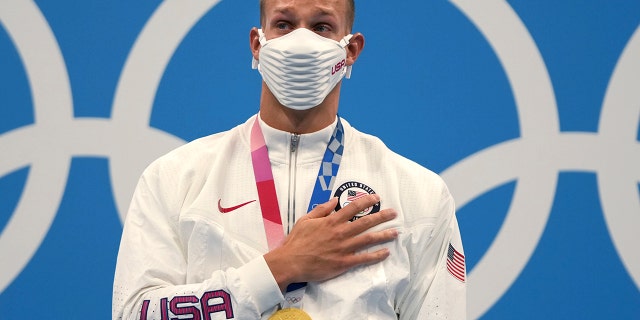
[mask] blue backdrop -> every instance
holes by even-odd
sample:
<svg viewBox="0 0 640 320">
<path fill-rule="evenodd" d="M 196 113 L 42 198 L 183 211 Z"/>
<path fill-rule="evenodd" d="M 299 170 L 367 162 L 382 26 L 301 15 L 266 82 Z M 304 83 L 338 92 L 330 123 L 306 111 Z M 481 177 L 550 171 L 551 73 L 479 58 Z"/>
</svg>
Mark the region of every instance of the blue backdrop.
<svg viewBox="0 0 640 320">
<path fill-rule="evenodd" d="M 443 175 L 455 197 L 468 265 L 469 281 L 469 319 L 640 319 L 640 201 L 640 4 L 637 0 L 537 1 L 462 0 L 448 1 L 409 1 L 358 1 L 355 30 L 366 35 L 366 48 L 343 86 L 340 113 L 359 129 L 380 136 L 392 149 Z M 122 222 L 139 173 L 151 160 L 173 148 L 201 136 L 231 128 L 258 111 L 260 75 L 250 68 L 249 29 L 259 23 L 257 0 L 77 1 L 1 0 L 0 5 L 0 309 L 0 319 L 110 319 L 111 287 Z"/>
</svg>

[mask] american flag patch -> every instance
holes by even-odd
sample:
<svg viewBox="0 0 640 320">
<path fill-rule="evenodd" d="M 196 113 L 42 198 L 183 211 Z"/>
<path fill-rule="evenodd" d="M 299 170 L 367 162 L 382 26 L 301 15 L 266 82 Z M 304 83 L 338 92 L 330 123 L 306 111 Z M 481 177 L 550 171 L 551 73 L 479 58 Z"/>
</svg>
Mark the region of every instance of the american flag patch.
<svg viewBox="0 0 640 320">
<path fill-rule="evenodd" d="M 464 255 L 459 252 L 449 243 L 448 249 L 447 260 L 446 265 L 447 263 L 447 269 L 452 276 L 462 282 L 465 282 L 465 259 Z"/>
<path fill-rule="evenodd" d="M 356 200 L 360 198 L 369 194 L 370 193 L 356 191 L 354 190 L 348 190 L 347 193 L 348 196 L 346 200 L 351 202 Z"/>
</svg>

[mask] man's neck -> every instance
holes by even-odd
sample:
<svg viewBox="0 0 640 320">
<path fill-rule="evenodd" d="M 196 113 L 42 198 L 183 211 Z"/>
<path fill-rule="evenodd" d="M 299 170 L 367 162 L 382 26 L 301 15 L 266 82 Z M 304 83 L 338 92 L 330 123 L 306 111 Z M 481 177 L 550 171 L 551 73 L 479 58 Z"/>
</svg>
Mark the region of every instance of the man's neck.
<svg viewBox="0 0 640 320">
<path fill-rule="evenodd" d="M 276 129 L 292 133 L 303 134 L 315 132 L 320 130 L 332 124 L 335 120 L 337 115 L 339 88 L 329 94 L 325 99 L 322 104 L 313 108 L 306 110 L 294 110 L 281 105 L 270 92 L 263 89 L 263 93 L 261 98 L 260 115 L 262 120 L 268 125 Z"/>
</svg>

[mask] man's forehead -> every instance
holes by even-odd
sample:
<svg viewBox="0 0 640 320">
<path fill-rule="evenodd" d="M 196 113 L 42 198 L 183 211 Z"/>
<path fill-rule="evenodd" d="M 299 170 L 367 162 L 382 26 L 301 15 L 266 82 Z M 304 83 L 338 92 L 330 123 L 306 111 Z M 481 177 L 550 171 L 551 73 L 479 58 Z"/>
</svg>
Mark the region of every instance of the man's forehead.
<svg viewBox="0 0 640 320">
<path fill-rule="evenodd" d="M 308 10 L 316 11 L 322 14 L 334 14 L 346 11 L 346 0 L 264 0 L 264 8 L 266 14 L 273 12 L 277 13 L 281 12 L 286 13 L 302 8 Z"/>
</svg>

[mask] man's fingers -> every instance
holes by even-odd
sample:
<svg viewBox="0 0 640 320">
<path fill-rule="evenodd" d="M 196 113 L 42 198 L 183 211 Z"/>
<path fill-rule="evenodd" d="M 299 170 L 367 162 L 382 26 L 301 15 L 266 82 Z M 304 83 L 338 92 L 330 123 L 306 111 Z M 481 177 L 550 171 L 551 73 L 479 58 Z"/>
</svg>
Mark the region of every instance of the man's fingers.
<svg viewBox="0 0 640 320">
<path fill-rule="evenodd" d="M 367 248 L 374 245 L 383 243 L 394 240 L 398 237 L 398 231 L 395 229 L 388 229 L 382 231 L 367 233 L 358 236 L 350 240 L 347 245 L 347 250 L 351 252 L 357 252 Z"/>
<path fill-rule="evenodd" d="M 335 216 L 338 222 L 345 222 L 351 220 L 354 216 L 368 208 L 374 205 L 380 201 L 380 197 L 376 194 L 369 194 L 371 195 L 364 196 L 350 203 L 346 206 L 339 210 Z"/>
<path fill-rule="evenodd" d="M 337 212 L 333 213 L 339 200 L 338 198 L 333 198 L 327 202 L 317 206 L 306 215 L 300 219 L 281 247 L 271 252 L 281 249 L 291 256 L 296 256 L 299 268 L 289 268 L 289 270 L 300 270 L 300 274 L 290 276 L 290 281 L 319 281 L 331 278 L 359 265 L 377 263 L 389 257 L 389 248 L 372 249 L 372 246 L 390 242 L 398 237 L 398 231 L 394 228 L 381 230 L 379 225 L 395 218 L 398 214 L 392 209 L 386 209 L 360 218 L 352 222 L 349 222 L 355 215 L 378 203 L 380 199 L 378 195 L 366 195 L 344 207 Z"/>
<path fill-rule="evenodd" d="M 345 264 L 346 264 L 351 268 L 360 265 L 370 264 L 374 264 L 382 261 L 389 257 L 390 253 L 389 249 L 383 247 L 382 249 L 371 252 L 354 254 L 347 259 Z"/>
<path fill-rule="evenodd" d="M 331 198 L 330 200 L 324 203 L 317 206 L 313 209 L 308 214 L 304 216 L 310 219 L 317 218 L 325 217 L 332 213 L 334 210 L 337 204 L 338 198 Z"/>
<path fill-rule="evenodd" d="M 348 224 L 347 229 L 348 227 L 347 235 L 351 236 L 355 236 L 363 232 L 383 223 L 390 221 L 397 217 L 397 212 L 392 209 L 386 209 L 379 212 L 365 216 L 353 222 Z"/>
</svg>

